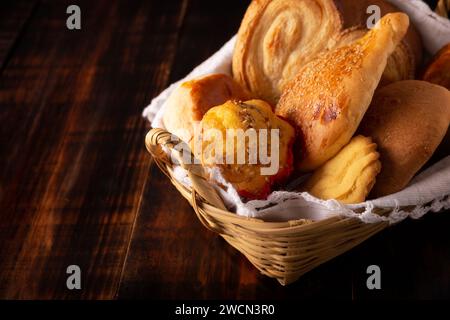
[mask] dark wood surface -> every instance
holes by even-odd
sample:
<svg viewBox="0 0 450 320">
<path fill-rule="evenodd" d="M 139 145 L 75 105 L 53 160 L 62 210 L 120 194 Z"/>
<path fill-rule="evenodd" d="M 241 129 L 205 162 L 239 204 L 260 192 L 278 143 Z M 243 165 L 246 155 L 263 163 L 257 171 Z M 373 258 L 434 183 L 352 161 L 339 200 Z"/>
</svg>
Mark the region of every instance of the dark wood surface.
<svg viewBox="0 0 450 320">
<path fill-rule="evenodd" d="M 450 216 L 447 212 L 429 215 L 418 221 L 406 221 L 379 234 L 353 250 L 317 268 L 292 285 L 283 288 L 274 280 L 263 276 L 240 254 L 219 237 L 204 229 L 188 204 L 158 170 L 145 150 L 143 140 L 149 126 L 140 114 L 143 107 L 167 85 L 183 76 L 215 51 L 237 31 L 248 1 L 131 1 L 76 1 L 82 12 L 82 30 L 71 31 L 66 28 L 66 8 L 72 1 L 2 1 L 0 5 L 0 298 L 78 299 L 187 298 L 261 298 L 290 299 L 326 297 L 341 299 L 403 298 L 450 298 Z M 382 290 L 370 291 L 366 288 L 366 267 L 372 264 L 380 265 L 382 272 Z M 80 265 L 82 272 L 82 290 L 66 289 L 66 267 L 72 264 Z"/>
</svg>

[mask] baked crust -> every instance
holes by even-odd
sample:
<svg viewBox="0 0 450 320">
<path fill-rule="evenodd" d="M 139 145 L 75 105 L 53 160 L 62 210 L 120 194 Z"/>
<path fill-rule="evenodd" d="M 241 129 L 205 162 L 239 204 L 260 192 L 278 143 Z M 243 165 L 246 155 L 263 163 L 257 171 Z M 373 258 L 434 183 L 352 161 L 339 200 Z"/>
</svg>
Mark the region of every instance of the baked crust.
<svg viewBox="0 0 450 320">
<path fill-rule="evenodd" d="M 232 62 L 233 75 L 237 82 L 261 98 L 273 104 L 277 102 L 281 94 L 284 85 L 298 73 L 299 69 L 320 52 L 324 51 L 330 44 L 335 42 L 342 25 L 341 17 L 333 1 L 325 0 L 306 1 L 302 0 L 260 0 L 251 2 L 243 19 L 237 36 L 237 40 Z"/>
<path fill-rule="evenodd" d="M 366 24 L 368 16 L 366 10 L 369 5 L 374 4 L 380 7 L 382 16 L 388 13 L 400 10 L 383 0 L 253 0 L 249 6 L 241 24 L 238 34 L 232 62 L 233 75 L 237 82 L 257 96 L 271 103 L 276 104 L 286 84 L 295 77 L 301 68 L 313 59 L 320 53 L 339 46 L 346 45 L 360 37 L 367 31 Z M 420 36 L 415 28 L 411 25 L 406 36 L 389 60 L 385 73 L 381 81 L 381 85 L 395 81 L 413 78 L 417 67 L 422 59 L 422 48 Z"/>
<path fill-rule="evenodd" d="M 297 168 L 303 171 L 311 171 L 317 168 L 336 154 L 345 145 L 350 141 L 369 105 L 386 65 L 387 59 L 401 40 L 406 32 L 409 22 L 408 16 L 402 13 L 393 13 L 384 16 L 371 31 L 362 38 L 352 44 L 338 48 L 320 55 L 314 60 L 307 64 L 287 86 L 276 108 L 276 113 L 289 120 L 298 128 L 301 134 L 302 150 L 296 150 L 301 156 L 297 162 Z"/>
<path fill-rule="evenodd" d="M 245 102 L 239 101 L 229 101 L 208 111 L 204 116 L 201 122 L 202 133 L 196 137 L 191 144 L 191 148 L 204 167 L 218 168 L 227 182 L 231 183 L 240 195 L 248 199 L 264 199 L 271 193 L 273 185 L 285 182 L 291 173 L 293 168 L 292 146 L 295 135 L 295 130 L 290 124 L 274 114 L 270 105 L 262 100 L 250 100 Z M 261 163 L 261 159 L 257 156 L 262 150 L 251 149 L 249 139 L 239 139 L 233 136 L 226 138 L 230 130 L 241 130 L 246 133 L 253 129 L 257 136 L 258 144 L 265 143 L 260 140 L 261 129 L 265 131 L 268 156 L 274 161 L 278 158 L 277 170 L 271 174 L 263 175 L 260 170 L 269 165 Z M 278 144 L 274 145 L 277 155 L 269 154 L 272 150 L 271 132 L 272 128 L 278 130 Z M 246 161 L 239 163 L 237 154 L 244 151 Z M 230 164 L 225 161 L 231 149 L 234 161 Z M 223 163 L 217 163 L 218 152 Z M 257 161 L 250 163 L 252 158 Z M 221 140 L 219 145 L 217 139 Z"/>
<path fill-rule="evenodd" d="M 450 120 L 450 92 L 443 87 L 423 81 L 408 80 L 394 83 L 380 89 L 376 93 L 358 131 L 360 133 L 371 137 L 378 146 L 382 168 L 371 194 L 374 197 L 379 197 L 397 192 L 403 189 L 417 172 L 430 158 L 444 137 L 448 128 Z"/>
<path fill-rule="evenodd" d="M 364 202 L 366 198 L 375 183 L 377 174 L 381 171 L 381 164 L 379 160 L 379 154 L 376 150 L 376 145 L 370 138 L 359 135 L 352 138 L 352 140 L 343 148 L 339 152 L 336 156 L 329 160 L 322 166 L 314 172 L 312 176 L 307 181 L 305 185 L 305 190 L 317 197 L 326 200 L 331 199 L 335 199 L 347 204 Z"/>
<path fill-rule="evenodd" d="M 380 82 L 380 87 L 396 81 L 414 79 L 423 57 L 423 50 L 421 38 L 417 30 L 414 25 L 411 23 L 405 36 L 388 59 L 387 64 Z M 402 12 L 396 6 L 383 0 L 334 0 L 342 16 L 343 26 L 343 31 L 337 45 L 343 45 L 362 37 L 367 30 L 366 22 L 370 15 L 365 10 L 371 5 L 376 5 L 380 8 L 381 16 L 395 12 Z"/>
<path fill-rule="evenodd" d="M 423 80 L 436 84 L 440 85 L 450 90 L 450 43 L 445 46 L 435 55 L 430 63 L 427 68 L 423 76 Z"/>
<path fill-rule="evenodd" d="M 212 107 L 222 104 L 231 99 L 247 100 L 251 97 L 250 93 L 246 90 L 240 87 L 230 76 L 223 74 L 212 74 L 182 83 L 178 88 L 174 90 L 166 102 L 166 109 L 163 116 L 163 122 L 166 129 L 188 143 L 192 139 L 194 130 L 193 126 L 195 122 L 200 121 L 205 113 Z"/>
</svg>

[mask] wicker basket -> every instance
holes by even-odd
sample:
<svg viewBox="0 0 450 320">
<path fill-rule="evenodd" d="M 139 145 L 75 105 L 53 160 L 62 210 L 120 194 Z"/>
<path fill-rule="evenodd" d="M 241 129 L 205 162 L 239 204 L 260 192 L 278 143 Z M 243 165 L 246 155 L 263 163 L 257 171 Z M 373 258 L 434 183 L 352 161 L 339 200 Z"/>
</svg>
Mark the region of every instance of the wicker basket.
<svg viewBox="0 0 450 320">
<path fill-rule="evenodd" d="M 242 217 L 228 211 L 215 189 L 206 181 L 203 169 L 200 165 L 182 163 L 182 157 L 175 149 L 171 133 L 161 129 L 151 129 L 147 135 L 145 142 L 148 150 L 163 173 L 170 179 L 172 183 L 189 202 L 203 225 L 210 230 L 220 235 L 230 244 L 246 256 L 251 263 L 265 275 L 277 279 L 280 284 L 284 285 L 294 282 L 302 275 L 323 263 L 351 249 L 388 226 L 388 222 L 365 223 L 358 219 L 337 216 L 318 221 L 304 220 L 294 220 L 286 222 L 265 222 L 258 219 Z M 172 149 L 172 154 L 178 155 L 178 161 L 187 172 L 192 184 L 192 188 L 186 187 L 174 178 L 171 160 L 167 153 L 163 151 L 162 146 Z M 437 14 L 446 17 L 450 7 L 450 0 L 440 0 L 436 9 Z M 379 209 L 376 213 L 380 215 L 387 215 L 395 209 L 390 209 Z M 402 210 L 407 211 L 413 208 L 403 207 Z"/>
<path fill-rule="evenodd" d="M 221 235 L 226 241 L 246 256 L 250 262 L 264 274 L 277 279 L 282 285 L 292 283 L 305 273 L 325 262 L 347 251 L 388 226 L 387 222 L 367 224 L 362 222 L 358 219 L 342 217 L 334 217 L 315 222 L 308 220 L 296 220 L 285 222 L 265 222 L 258 219 L 242 217 L 228 211 L 217 193 L 204 177 L 204 172 L 201 165 L 181 163 L 181 154 L 175 150 L 171 134 L 163 129 L 153 129 L 146 135 L 146 147 L 159 167 L 172 183 L 189 202 L 204 226 L 210 230 Z M 173 176 L 172 164 L 169 156 L 163 151 L 162 146 L 169 148 L 177 157 L 182 167 L 187 170 L 192 183 L 192 188 L 188 188 L 176 180 Z M 381 214 L 388 214 L 390 210 L 377 212 Z"/>
</svg>

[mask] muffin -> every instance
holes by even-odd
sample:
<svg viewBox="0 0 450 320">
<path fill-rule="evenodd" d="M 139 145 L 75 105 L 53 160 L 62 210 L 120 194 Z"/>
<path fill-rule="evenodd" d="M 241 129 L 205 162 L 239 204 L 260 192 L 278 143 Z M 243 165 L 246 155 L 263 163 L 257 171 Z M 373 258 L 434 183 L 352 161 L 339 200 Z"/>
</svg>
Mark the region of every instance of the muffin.
<svg viewBox="0 0 450 320">
<path fill-rule="evenodd" d="M 251 100 L 243 102 L 235 100 L 230 100 L 223 104 L 212 108 L 205 114 L 200 124 L 200 133 L 194 137 L 191 147 L 196 156 L 206 168 L 218 168 L 225 180 L 233 185 L 239 195 L 247 199 L 264 199 L 269 195 L 275 185 L 284 182 L 291 173 L 293 168 L 293 161 L 292 146 L 295 136 L 295 130 L 289 123 L 274 114 L 270 105 L 262 100 Z"/>
</svg>

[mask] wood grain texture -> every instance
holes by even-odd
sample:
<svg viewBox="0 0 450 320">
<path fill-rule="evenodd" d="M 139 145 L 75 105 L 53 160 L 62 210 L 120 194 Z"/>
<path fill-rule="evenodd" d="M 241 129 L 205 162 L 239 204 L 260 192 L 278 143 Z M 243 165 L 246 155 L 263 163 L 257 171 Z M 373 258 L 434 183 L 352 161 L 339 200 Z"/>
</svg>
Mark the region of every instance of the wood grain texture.
<svg viewBox="0 0 450 320">
<path fill-rule="evenodd" d="M 450 212 L 429 215 L 418 221 L 406 221 L 379 234 L 353 250 L 310 272 L 292 285 L 283 288 L 274 280 L 263 276 L 239 253 L 218 236 L 203 228 L 192 209 L 152 162 L 144 147 L 144 137 L 149 125 L 141 117 L 142 108 L 170 83 L 180 78 L 213 53 L 236 32 L 249 1 L 234 0 L 217 2 L 205 0 L 166 1 L 126 0 L 76 1 L 82 11 L 82 30 L 70 31 L 65 28 L 66 8 L 72 1 L 11 1 L 0 5 L 0 121 L 0 298 L 125 299 L 135 298 L 280 299 L 324 298 L 347 299 L 419 298 L 450 298 L 450 238 L 446 235 L 450 225 Z M 382 291 L 369 291 L 366 287 L 366 267 L 377 263 L 382 269 Z M 66 266 L 76 264 L 82 268 L 82 291 L 69 291 L 66 287 Z"/>
<path fill-rule="evenodd" d="M 20 34 L 23 30 L 32 13 L 37 6 L 37 1 L 25 0 L 18 0 L 14 1 L 1 1 L 0 4 L 0 71 L 3 69 L 9 55 L 13 53 L 13 48 Z"/>
<path fill-rule="evenodd" d="M 113 298 L 117 290 L 129 241 L 150 163 L 143 144 L 147 126 L 139 114 L 149 99 L 166 85 L 174 51 L 174 45 L 183 17 L 183 2 L 113 1 L 79 1 L 78 5 L 82 8 L 82 31 L 69 31 L 65 26 L 67 2 L 42 1 L 32 17 L 0 79 L 0 179 L 1 183 L 0 214 L 0 298 Z M 74 264 L 81 266 L 84 288 L 80 291 L 66 290 L 66 266 Z"/>
</svg>

